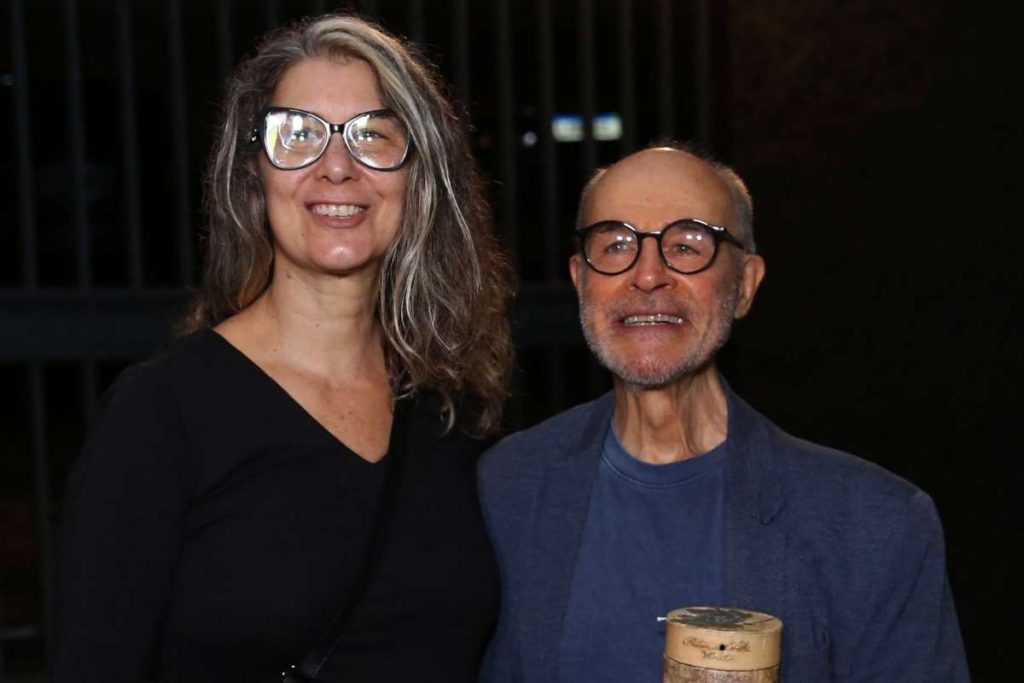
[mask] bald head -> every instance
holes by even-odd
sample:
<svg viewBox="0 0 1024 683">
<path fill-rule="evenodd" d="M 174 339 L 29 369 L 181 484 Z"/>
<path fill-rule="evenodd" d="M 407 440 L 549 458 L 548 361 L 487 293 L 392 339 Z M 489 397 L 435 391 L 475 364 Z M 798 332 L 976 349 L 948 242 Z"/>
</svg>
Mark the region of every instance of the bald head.
<svg viewBox="0 0 1024 683">
<path fill-rule="evenodd" d="M 643 215 L 660 224 L 645 226 L 649 230 L 658 229 L 669 222 L 682 218 L 695 218 L 726 227 L 753 252 L 754 248 L 751 201 L 744 183 L 733 170 L 713 160 L 700 157 L 688 151 L 667 147 L 655 147 L 636 152 L 597 172 L 583 190 L 578 214 L 577 228 L 603 220 L 621 220 L 629 222 L 634 215 Z"/>
</svg>

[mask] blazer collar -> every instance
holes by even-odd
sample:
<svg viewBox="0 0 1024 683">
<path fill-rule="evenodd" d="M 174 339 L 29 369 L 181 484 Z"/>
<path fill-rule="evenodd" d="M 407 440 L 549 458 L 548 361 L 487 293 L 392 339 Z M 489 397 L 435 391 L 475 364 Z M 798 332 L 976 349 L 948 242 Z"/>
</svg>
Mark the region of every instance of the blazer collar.
<svg viewBox="0 0 1024 683">
<path fill-rule="evenodd" d="M 784 490 L 778 472 L 770 423 L 734 392 L 723 378 L 728 406 L 728 437 L 731 448 L 731 459 L 727 462 L 726 485 L 735 504 L 764 524 L 769 524 L 782 509 L 785 499 Z"/>
<path fill-rule="evenodd" d="M 561 640 L 569 596 L 593 485 L 595 480 L 603 442 L 609 426 L 614 402 L 609 392 L 581 409 L 582 413 L 579 421 L 571 428 L 556 436 L 558 447 L 554 449 L 539 484 L 531 527 L 536 531 L 530 560 L 533 566 L 535 600 L 529 628 L 522 635 L 529 680 L 553 681 L 558 679 Z"/>
<path fill-rule="evenodd" d="M 786 587 L 789 579 L 786 571 L 787 537 L 780 524 L 772 524 L 785 506 L 785 493 L 778 470 L 771 424 L 726 386 L 729 408 L 729 436 L 732 446 L 726 465 L 725 493 L 726 497 L 725 514 L 726 598 L 730 606 L 765 612 L 781 617 L 785 612 Z"/>
<path fill-rule="evenodd" d="M 727 463 L 726 480 L 731 499 L 737 506 L 764 524 L 769 524 L 782 509 L 785 499 L 785 492 L 777 468 L 770 422 L 736 394 L 726 380 L 720 377 L 726 396 L 728 408 L 728 438 L 731 448 L 731 458 Z M 564 431 L 559 437 L 558 457 L 551 461 L 550 466 L 556 470 L 562 467 L 585 469 L 589 463 L 595 468 L 614 409 L 614 396 L 611 391 L 583 407 L 584 413 L 578 429 Z M 596 469 L 592 469 L 585 480 L 575 482 L 576 486 L 586 482 L 587 500 Z"/>
</svg>

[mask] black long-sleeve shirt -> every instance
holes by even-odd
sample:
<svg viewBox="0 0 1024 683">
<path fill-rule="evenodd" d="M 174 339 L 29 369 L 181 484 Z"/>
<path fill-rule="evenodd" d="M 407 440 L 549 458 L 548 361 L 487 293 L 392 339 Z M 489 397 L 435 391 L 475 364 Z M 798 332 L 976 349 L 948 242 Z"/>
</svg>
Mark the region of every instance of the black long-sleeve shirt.
<svg viewBox="0 0 1024 683">
<path fill-rule="evenodd" d="M 157 360 L 127 370 L 108 393 L 69 484 L 69 508 L 63 543 L 55 682 L 234 681 L 249 683 L 279 680 L 282 668 L 299 660 L 322 634 L 341 603 L 357 592 L 387 459 L 371 465 L 340 443 L 265 373 L 215 332 L 204 331 L 183 339 Z M 445 436 L 432 401 L 407 399 L 397 403 L 391 442 L 408 444 L 388 542 L 378 566 L 320 680 L 369 681 L 415 680 L 472 681 L 497 612 L 497 571 L 478 508 L 473 469 L 482 444 L 454 430 Z"/>
</svg>

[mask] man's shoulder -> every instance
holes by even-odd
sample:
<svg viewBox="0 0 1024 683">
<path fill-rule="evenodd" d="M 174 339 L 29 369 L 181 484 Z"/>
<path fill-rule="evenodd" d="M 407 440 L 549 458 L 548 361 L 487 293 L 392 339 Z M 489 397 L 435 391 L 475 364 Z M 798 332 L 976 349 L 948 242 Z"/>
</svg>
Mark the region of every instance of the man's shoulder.
<svg viewBox="0 0 1024 683">
<path fill-rule="evenodd" d="M 599 420 L 602 413 L 610 411 L 610 395 L 605 395 L 592 401 L 570 408 L 526 429 L 508 435 L 485 452 L 481 459 L 479 470 L 482 478 L 529 468 L 546 461 L 552 454 L 561 452 L 575 439 L 579 438 L 594 420 Z"/>
<path fill-rule="evenodd" d="M 787 480 L 791 486 L 803 489 L 823 489 L 831 493 L 839 491 L 871 492 L 880 497 L 908 498 L 918 494 L 920 490 L 917 486 L 878 463 L 850 453 L 793 436 L 774 426 L 772 433 L 773 444 L 780 458 Z"/>
<path fill-rule="evenodd" d="M 832 533 L 841 528 L 860 530 L 864 534 L 880 533 L 898 524 L 928 525 L 937 517 L 931 498 L 918 486 L 880 464 L 856 455 L 793 436 L 768 422 L 769 436 L 775 469 L 785 490 L 789 515 L 806 528 L 828 527 Z"/>
<path fill-rule="evenodd" d="M 816 489 L 839 489 L 864 488 L 876 491 L 881 495 L 907 496 L 916 494 L 919 490 L 913 484 L 876 463 L 854 454 L 792 435 L 748 403 L 734 391 L 728 389 L 730 417 L 730 440 L 734 439 L 736 460 L 750 461 L 752 473 L 776 475 L 787 490 Z"/>
</svg>

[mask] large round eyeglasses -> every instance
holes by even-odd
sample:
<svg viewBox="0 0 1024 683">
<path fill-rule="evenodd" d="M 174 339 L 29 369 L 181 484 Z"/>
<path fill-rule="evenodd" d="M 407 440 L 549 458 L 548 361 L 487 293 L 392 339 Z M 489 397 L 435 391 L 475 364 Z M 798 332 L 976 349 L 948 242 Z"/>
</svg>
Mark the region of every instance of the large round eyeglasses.
<svg viewBox="0 0 1024 683">
<path fill-rule="evenodd" d="M 263 110 L 259 129 L 254 131 L 259 138 L 270 162 L 279 169 L 296 170 L 313 164 L 324 154 L 334 133 L 340 133 L 351 156 L 359 163 L 374 170 L 391 171 L 399 169 L 408 158 L 410 143 L 407 127 L 391 109 L 382 109 L 362 113 L 341 124 L 330 123 L 314 113 L 292 108 L 270 107 Z"/>
<path fill-rule="evenodd" d="M 638 260 L 643 240 L 650 237 L 657 243 L 663 263 L 672 270 L 684 274 L 695 274 L 713 265 L 720 241 L 726 241 L 745 251 L 745 246 L 724 227 L 693 218 L 686 218 L 671 223 L 659 231 L 641 232 L 631 225 L 621 221 L 602 221 L 576 230 L 586 262 L 596 271 L 606 275 L 617 275 L 630 269 Z"/>
</svg>

